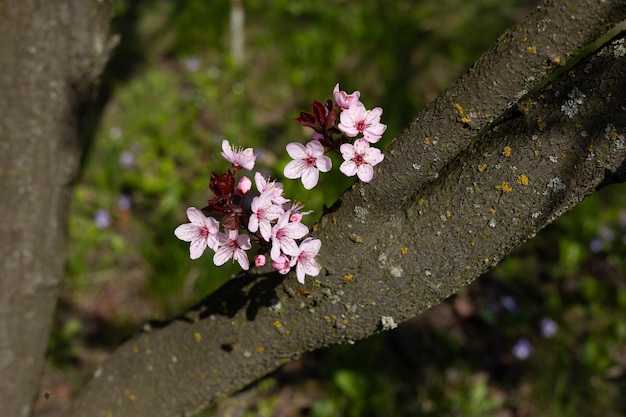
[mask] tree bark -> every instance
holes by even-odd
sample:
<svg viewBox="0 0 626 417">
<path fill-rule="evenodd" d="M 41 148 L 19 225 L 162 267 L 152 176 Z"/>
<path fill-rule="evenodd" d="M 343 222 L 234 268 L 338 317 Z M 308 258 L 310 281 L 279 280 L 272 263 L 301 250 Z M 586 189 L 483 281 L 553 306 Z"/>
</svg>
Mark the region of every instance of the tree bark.
<svg viewBox="0 0 626 417">
<path fill-rule="evenodd" d="M 85 116 L 109 52 L 108 29 L 113 10 L 113 0 L 21 1 L 0 0 L 0 53 L 0 193 L 0 376 L 0 409 L 5 416 L 26 416 L 31 414 L 31 406 L 39 391 L 45 351 L 57 296 L 58 283 L 63 270 L 66 220 L 69 208 L 71 186 L 77 174 L 85 131 Z"/>
<path fill-rule="evenodd" d="M 98 370 L 75 404 L 72 416 L 174 416 L 199 409 L 247 385 L 304 352 L 337 343 L 349 343 L 392 328 L 444 299 L 489 269 L 517 246 L 598 188 L 626 178 L 626 40 L 620 36 L 540 89 L 528 93 L 550 74 L 558 70 L 595 39 L 626 17 L 625 1 L 606 1 L 548 1 L 519 25 L 503 35 L 487 53 L 404 131 L 387 151 L 376 180 L 369 184 L 356 183 L 322 218 L 314 230 L 323 243 L 319 259 L 324 271 L 301 287 L 292 276 L 251 272 L 239 275 L 195 307 L 163 328 L 146 331 L 126 343 Z"/>
</svg>

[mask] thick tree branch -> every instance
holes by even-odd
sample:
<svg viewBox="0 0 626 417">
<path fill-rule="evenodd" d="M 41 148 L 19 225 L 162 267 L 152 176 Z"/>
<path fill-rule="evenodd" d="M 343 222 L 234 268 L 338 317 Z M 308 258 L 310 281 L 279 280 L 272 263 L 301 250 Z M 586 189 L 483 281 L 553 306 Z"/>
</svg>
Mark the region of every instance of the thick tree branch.
<svg viewBox="0 0 626 417">
<path fill-rule="evenodd" d="M 25 416 L 30 414 L 33 401 L 39 390 L 46 348 L 64 260 L 61 256 L 65 242 L 65 227 L 70 198 L 71 184 L 77 172 L 82 139 L 81 117 L 93 95 L 107 56 L 107 32 L 113 9 L 112 1 L 44 1 L 26 0 L 21 2 L 0 1 L 0 52 L 0 182 L 0 345 L 0 408 L 5 416 Z"/>
<path fill-rule="evenodd" d="M 471 68 L 422 112 L 402 135 L 413 137 L 413 141 L 398 141 L 389 148 L 397 152 L 388 156 L 378 167 L 380 179 L 369 191 L 371 200 L 376 200 L 377 205 L 384 204 L 390 194 L 408 195 L 423 184 L 436 179 L 440 171 L 459 151 L 467 146 L 471 138 L 500 116 L 523 96 L 537 86 L 548 76 L 566 64 L 586 47 L 626 18 L 626 0 L 601 1 L 593 0 L 548 0 L 516 26 L 505 32 Z"/>
<path fill-rule="evenodd" d="M 324 241 L 320 260 L 327 274 L 308 280 L 304 288 L 291 276 L 245 274 L 233 280 L 165 328 L 143 333 L 126 343 L 98 371 L 77 402 L 72 416 L 174 416 L 200 407 L 241 388 L 303 352 L 336 343 L 354 341 L 391 328 L 429 308 L 492 267 L 520 243 L 622 171 L 626 160 L 626 89 L 624 39 L 620 38 L 518 105 L 470 146 L 455 144 L 459 136 L 449 138 L 456 157 L 437 160 L 437 176 L 426 185 L 413 177 L 405 194 L 392 184 L 385 203 L 370 196 L 381 189 L 356 184 L 350 192 L 359 199 L 343 199 L 321 219 L 316 235 Z M 423 134 L 409 128 L 392 149 L 396 163 L 409 168 L 418 148 L 422 150 Z M 479 93 L 456 85 L 446 94 L 466 103 Z M 448 136 L 441 134 L 433 145 L 445 150 Z M 470 123 L 454 116 L 451 123 L 463 129 Z M 494 117 L 504 114 L 514 100 L 505 104 Z M 472 108 L 485 109 L 489 105 L 481 101 Z"/>
</svg>

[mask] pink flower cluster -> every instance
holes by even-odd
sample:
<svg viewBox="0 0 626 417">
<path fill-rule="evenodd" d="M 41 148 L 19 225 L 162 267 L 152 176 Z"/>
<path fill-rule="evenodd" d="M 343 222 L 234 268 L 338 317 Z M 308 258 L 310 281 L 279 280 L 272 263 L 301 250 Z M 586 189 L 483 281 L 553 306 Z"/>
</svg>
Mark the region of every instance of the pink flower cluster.
<svg viewBox="0 0 626 417">
<path fill-rule="evenodd" d="M 383 160 L 384 156 L 378 148 L 370 148 L 370 144 L 377 143 L 381 138 L 387 126 L 379 122 L 383 112 L 382 108 L 378 107 L 368 111 L 360 100 L 360 92 L 356 91 L 351 94 L 339 89 L 338 83 L 333 90 L 333 96 L 336 106 L 340 110 L 339 118 L 331 100 L 327 100 L 325 104 L 313 101 L 313 113 L 303 112 L 293 122 L 314 129 L 313 139 L 305 146 L 299 143 L 289 143 L 286 148 L 289 155 L 293 160 L 288 163 L 283 171 L 286 178 L 293 179 L 300 178 L 304 187 L 310 190 L 317 185 L 319 178 L 319 172 L 328 172 L 332 167 L 331 159 L 325 154 L 329 151 L 335 151 L 341 154 L 344 160 L 339 169 L 344 174 L 348 176 L 357 175 L 362 182 L 370 182 L 374 175 L 373 167 Z M 352 144 L 350 138 L 356 138 Z"/>
<path fill-rule="evenodd" d="M 267 180 L 258 172 L 254 174 L 254 181 L 259 194 L 252 199 L 250 213 L 246 213 L 244 201 L 252 187 L 252 181 L 243 175 L 235 186 L 235 175 L 242 169 L 253 170 L 256 158 L 252 148 L 243 149 L 233 148 L 225 139 L 222 143 L 222 156 L 233 165 L 226 173 L 220 174 L 212 173 L 209 187 L 215 195 L 203 209 L 191 207 L 187 209 L 187 215 L 190 222 L 177 227 L 173 233 L 180 239 L 190 243 L 190 259 L 198 259 L 207 248 L 214 250 L 213 261 L 218 267 L 230 260 L 237 261 L 244 270 L 249 269 L 250 264 L 247 251 L 251 249 L 254 241 L 260 248 L 254 262 L 256 267 L 262 266 L 268 261 L 265 254 L 269 253 L 274 268 L 281 274 L 286 274 L 295 267 L 298 282 L 304 283 L 305 275 L 315 276 L 319 275 L 319 266 L 314 259 L 321 247 L 321 241 L 309 237 L 297 242 L 308 234 L 309 228 L 301 222 L 303 216 L 310 213 L 301 211 L 303 206 L 282 197 L 283 187 L 281 183 Z M 244 229 L 251 234 L 239 233 L 239 229 Z M 217 215 L 221 217 L 220 221 L 209 215 Z M 220 223 L 224 231 L 220 232 Z"/>
</svg>

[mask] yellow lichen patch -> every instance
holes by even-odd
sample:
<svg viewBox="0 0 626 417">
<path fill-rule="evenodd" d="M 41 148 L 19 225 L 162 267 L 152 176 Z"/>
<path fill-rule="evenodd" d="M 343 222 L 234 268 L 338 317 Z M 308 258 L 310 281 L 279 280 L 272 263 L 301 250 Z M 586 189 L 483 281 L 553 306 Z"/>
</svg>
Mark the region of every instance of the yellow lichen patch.
<svg viewBox="0 0 626 417">
<path fill-rule="evenodd" d="M 418 205 L 420 205 L 420 206 L 424 204 L 425 201 L 424 198 L 420 198 L 418 201 Z"/>
<path fill-rule="evenodd" d="M 610 137 L 610 140 L 614 141 L 615 140 L 616 140 L 619 135 L 618 134 L 615 130 L 611 130 L 610 135 L 609 133 Z"/>
<path fill-rule="evenodd" d="M 593 146 L 594 145 L 590 145 L 587 147 L 587 151 L 590 153 L 592 153 L 594 149 Z"/>
<path fill-rule="evenodd" d="M 395 155 L 395 149 L 388 152 L 392 155 Z"/>
<path fill-rule="evenodd" d="M 534 154 L 535 156 L 539 156 L 540 152 L 539 150 L 534 150 Z"/>
<path fill-rule="evenodd" d="M 471 119 L 467 116 L 463 116 L 461 119 L 461 120 L 464 124 L 468 124 L 470 120 Z"/>
<path fill-rule="evenodd" d="M 201 342 L 202 336 L 199 332 L 195 332 L 194 334 L 194 338 L 199 344 L 200 340 Z"/>
<path fill-rule="evenodd" d="M 345 274 L 343 278 L 344 280 L 344 281 L 348 282 L 353 280 L 353 278 L 354 278 L 352 274 L 346 274 L 346 276 Z"/>
<path fill-rule="evenodd" d="M 511 155 L 511 147 L 509 146 L 505 146 L 502 151 L 502 154 L 506 157 L 510 157 Z"/>
<path fill-rule="evenodd" d="M 332 218 L 332 222 L 335 226 L 337 224 L 337 220 L 336 216 L 333 215 Z"/>
<path fill-rule="evenodd" d="M 428 137 L 424 138 L 424 141 L 423 141 L 425 145 L 430 145 L 430 139 Z"/>
<path fill-rule="evenodd" d="M 401 249 L 401 253 L 402 255 L 406 255 L 408 252 L 408 247 L 404 247 L 402 248 Z"/>
<path fill-rule="evenodd" d="M 464 111 L 462 107 L 459 103 L 454 103 L 454 106 L 461 116 L 462 115 L 464 114 Z"/>
<path fill-rule="evenodd" d="M 314 224 L 313 224 L 312 228 L 313 232 L 317 232 L 318 228 L 318 224 L 316 223 Z"/>
<path fill-rule="evenodd" d="M 540 117 L 538 117 L 537 120 L 537 126 L 540 131 L 542 131 L 547 127 L 547 123 Z"/>
<path fill-rule="evenodd" d="M 562 159 L 566 159 L 567 158 L 567 154 L 563 153 L 561 153 L 560 156 Z"/>
<path fill-rule="evenodd" d="M 535 54 L 537 53 L 536 49 L 537 48 L 533 46 L 529 46 L 526 48 L 526 52 L 530 53 Z"/>
<path fill-rule="evenodd" d="M 139 348 L 136 346 L 134 346 L 132 350 L 133 350 L 133 353 L 137 353 L 139 352 Z"/>
<path fill-rule="evenodd" d="M 484 258 L 483 261 L 484 264 L 488 264 L 490 262 L 489 258 Z"/>
<path fill-rule="evenodd" d="M 512 192 L 512 188 L 508 182 L 504 181 L 503 180 L 502 184 L 495 186 L 496 189 L 509 193 Z"/>
<path fill-rule="evenodd" d="M 272 324 L 274 327 L 278 329 L 282 327 L 282 323 L 281 323 L 278 321 L 274 321 Z"/>
<path fill-rule="evenodd" d="M 357 235 L 352 239 L 354 243 L 363 243 L 363 240 L 361 236 Z"/>
<path fill-rule="evenodd" d="M 291 334 L 291 330 L 285 330 L 285 335 L 290 335 Z"/>
<path fill-rule="evenodd" d="M 473 215 L 476 217 L 480 217 L 481 215 L 481 213 L 477 212 Z"/>
<path fill-rule="evenodd" d="M 448 209 L 445 213 L 446 217 L 449 218 L 453 215 L 452 214 Z"/>
<path fill-rule="evenodd" d="M 146 355 L 150 355 L 151 353 L 151 351 L 148 347 L 146 350 L 145 348 L 145 353 Z"/>
<path fill-rule="evenodd" d="M 556 56 L 552 58 L 551 57 L 551 62 L 555 64 L 560 65 L 561 61 L 561 57 L 560 56 Z"/>
<path fill-rule="evenodd" d="M 528 100 L 524 100 L 519 103 L 519 107 L 522 111 L 523 113 L 528 114 L 532 107 L 533 103 L 531 99 L 526 99 Z"/>
<path fill-rule="evenodd" d="M 258 346 L 260 347 L 257 347 L 256 351 L 259 353 L 263 353 L 264 352 L 264 348 L 262 346 Z"/>
<path fill-rule="evenodd" d="M 528 40 L 527 36 L 523 36 L 521 40 L 523 42 L 527 42 Z"/>
<path fill-rule="evenodd" d="M 524 186 L 528 186 L 529 184 L 529 180 L 527 176 L 525 175 L 521 175 L 517 177 L 517 183 Z"/>
<path fill-rule="evenodd" d="M 308 299 L 312 298 L 312 294 L 306 290 L 304 289 L 297 289 L 296 292 L 298 295 L 304 298 Z"/>
<path fill-rule="evenodd" d="M 490 208 L 489 210 L 491 214 L 495 214 L 496 212 L 497 211 L 493 208 Z"/>
<path fill-rule="evenodd" d="M 478 171 L 481 172 L 482 172 L 487 169 L 487 164 L 485 163 L 482 164 L 478 166 Z"/>
<path fill-rule="evenodd" d="M 465 270 L 469 271 L 470 270 L 472 269 L 470 265 L 466 265 Z"/>
<path fill-rule="evenodd" d="M 408 197 L 407 195 L 403 195 L 402 197 L 402 201 L 404 202 L 408 201 Z"/>
<path fill-rule="evenodd" d="M 124 392 L 124 393 L 129 400 L 134 401 L 136 400 L 136 396 L 128 389 L 127 388 Z"/>
</svg>

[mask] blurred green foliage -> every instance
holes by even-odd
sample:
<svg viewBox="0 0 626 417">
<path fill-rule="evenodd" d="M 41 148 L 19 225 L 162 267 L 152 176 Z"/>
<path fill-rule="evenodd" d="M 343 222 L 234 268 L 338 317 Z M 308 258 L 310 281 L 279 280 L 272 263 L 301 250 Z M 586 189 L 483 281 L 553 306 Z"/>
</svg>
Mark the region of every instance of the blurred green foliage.
<svg viewBox="0 0 626 417">
<path fill-rule="evenodd" d="M 284 147 L 289 142 L 306 140 L 310 134 L 290 121 L 301 111 L 310 109 L 311 101 L 329 99 L 336 81 L 347 91 L 360 90 L 366 106 L 383 106 L 383 123 L 388 124 L 384 146 L 431 100 L 532 5 L 522 0 L 324 1 L 290 0 L 245 0 L 246 63 L 238 67 L 229 56 L 229 1 L 119 1 L 116 28 L 125 38 L 107 73 L 110 99 L 75 192 L 70 222 L 71 240 L 65 284 L 69 298 L 78 299 L 106 282 L 124 283 L 130 275 L 138 275 L 139 296 L 151 302 L 155 316 L 171 317 L 221 285 L 237 268 L 215 268 L 208 256 L 192 262 L 188 255 L 188 245 L 173 237 L 174 228 L 185 221 L 185 207 L 202 207 L 207 199 L 210 173 L 228 168 L 219 153 L 222 139 L 257 150 L 257 167 L 284 182 L 286 194 L 320 213 L 324 204 L 329 205 L 354 181 L 341 176 L 324 175 L 316 191 L 305 193 L 299 181 L 283 180 L 280 173 L 288 160 Z M 456 317 L 455 331 L 417 320 L 387 335 L 305 356 L 301 362 L 315 365 L 287 383 L 308 394 L 309 402 L 301 414 L 319 417 L 352 416 L 503 416 L 514 415 L 585 416 L 605 416 L 626 406 L 619 392 L 625 392 L 626 358 L 626 218 L 624 186 L 616 186 L 594 196 L 563 217 L 446 305 L 462 300 L 475 306 L 476 314 Z M 282 404 L 277 395 L 285 384 L 277 375 L 258 384 L 258 397 L 246 415 L 273 416 Z M 89 328 L 72 317 L 53 335 L 49 351 L 61 367 L 72 340 Z M 528 358 L 515 357 L 514 348 L 522 338 L 533 348 Z M 546 318 L 558 328 L 553 335 L 541 334 Z"/>
</svg>

